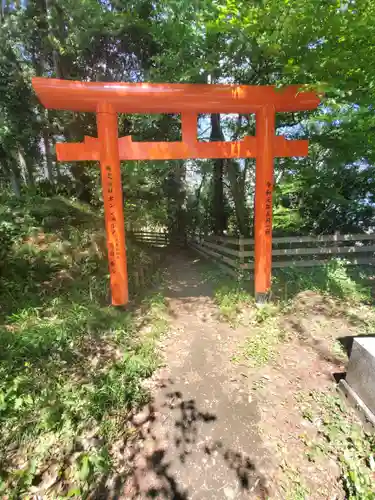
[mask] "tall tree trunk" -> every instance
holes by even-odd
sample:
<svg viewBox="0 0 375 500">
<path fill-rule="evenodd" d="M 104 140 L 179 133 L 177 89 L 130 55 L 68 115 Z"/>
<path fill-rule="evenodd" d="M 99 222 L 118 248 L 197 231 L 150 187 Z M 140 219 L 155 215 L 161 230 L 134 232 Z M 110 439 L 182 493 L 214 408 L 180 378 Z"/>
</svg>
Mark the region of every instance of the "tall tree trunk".
<svg viewBox="0 0 375 500">
<path fill-rule="evenodd" d="M 60 9 L 57 3 L 52 0 L 44 0 L 44 7 L 47 25 L 48 27 L 48 33 L 50 37 L 57 37 L 57 39 L 60 39 L 61 32 L 60 26 L 63 21 L 63 17 Z M 60 55 L 54 46 L 52 49 L 52 57 L 56 78 L 63 78 L 65 77 L 62 63 Z M 59 25 L 57 28 L 52 25 L 51 20 L 51 9 L 53 8 L 59 11 Z"/>
<path fill-rule="evenodd" d="M 5 165 L 8 173 L 13 192 L 17 198 L 21 198 L 21 178 L 19 166 L 16 160 L 17 155 L 15 151 L 11 151 L 11 156 L 14 161 L 6 161 Z"/>
<path fill-rule="evenodd" d="M 228 160 L 226 172 L 229 180 L 231 193 L 233 198 L 237 223 L 240 234 L 244 235 L 248 235 L 248 222 L 249 218 L 247 212 L 245 196 L 245 183 L 246 171 L 241 172 L 238 162 L 234 160 Z"/>
<path fill-rule="evenodd" d="M 176 193 L 176 236 L 177 242 L 181 242 L 185 241 L 186 221 L 186 212 L 185 208 L 186 194 L 185 186 L 186 180 L 186 163 L 183 161 L 178 161 L 176 168 L 176 173 L 177 183 L 178 189 Z"/>
<path fill-rule="evenodd" d="M 47 174 L 47 178 L 50 183 L 54 183 L 54 158 L 52 150 L 53 135 L 51 129 L 48 110 L 46 108 L 42 113 L 43 126 L 42 137 L 44 148 L 45 163 Z M 41 14 L 40 20 L 44 21 L 40 27 L 43 25 L 43 31 L 41 31 L 41 36 L 53 38 L 54 34 L 51 24 L 51 0 L 38 0 L 38 4 Z M 37 76 L 44 76 L 46 69 L 46 61 L 49 55 L 49 50 L 44 48 L 44 47 L 41 41 L 40 51 L 35 50 L 35 51 L 32 55 L 33 63 Z M 61 78 L 63 76 L 60 70 L 59 53 L 52 47 L 51 52 L 56 77 Z"/>
<path fill-rule="evenodd" d="M 22 175 L 26 184 L 33 186 L 34 184 L 34 171 L 33 166 L 30 162 L 30 160 L 25 157 L 24 152 L 21 148 L 20 146 L 17 151 L 17 156 L 18 164 L 22 173 Z"/>
<path fill-rule="evenodd" d="M 61 173 L 59 163 L 56 159 L 54 152 L 55 150 L 56 152 L 56 140 L 54 136 L 52 135 L 51 137 L 52 153 L 54 161 L 55 172 L 56 174 L 56 180 L 58 184 L 61 180 Z"/>
<path fill-rule="evenodd" d="M 216 159 L 213 163 L 213 184 L 212 207 L 213 230 L 216 235 L 221 235 L 226 228 L 226 221 L 225 204 L 223 180 L 224 170 L 224 159 Z M 220 122 L 220 114 L 211 114 L 211 134 L 210 141 L 223 141 L 224 139 Z"/>
<path fill-rule="evenodd" d="M 10 177 L 12 189 L 16 197 L 19 198 L 21 197 L 21 186 L 19 177 L 17 173 L 12 169 L 10 171 Z"/>
<path fill-rule="evenodd" d="M 167 207 L 169 223 L 169 230 L 172 242 L 174 241 L 178 243 L 184 240 L 186 224 L 185 197 L 186 199 L 185 184 L 186 169 L 184 161 L 175 162 L 174 168 L 169 173 L 164 186 L 164 191 L 167 197 Z"/>
<path fill-rule="evenodd" d="M 53 160 L 51 152 L 51 147 L 48 123 L 45 123 L 45 125 L 43 128 L 43 139 L 45 154 L 45 160 L 46 164 L 47 174 L 48 181 L 52 184 L 54 183 L 53 168 Z"/>
</svg>

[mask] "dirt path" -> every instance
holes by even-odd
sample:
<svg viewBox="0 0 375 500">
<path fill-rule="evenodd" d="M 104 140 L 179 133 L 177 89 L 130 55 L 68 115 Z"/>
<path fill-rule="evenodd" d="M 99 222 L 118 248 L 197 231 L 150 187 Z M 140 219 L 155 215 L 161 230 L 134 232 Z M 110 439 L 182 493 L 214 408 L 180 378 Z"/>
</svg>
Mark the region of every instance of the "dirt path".
<svg viewBox="0 0 375 500">
<path fill-rule="evenodd" d="M 218 499 L 267 498 L 267 486 L 263 474 L 268 458 L 257 430 L 259 415 L 258 407 L 245 388 L 241 368 L 230 361 L 240 340 L 238 332 L 219 319 L 217 309 L 212 299 L 212 290 L 198 271 L 193 256 L 176 258 L 169 269 L 165 293 L 168 302 L 171 328 L 168 338 L 164 339 L 163 346 L 166 367 L 156 373 L 150 384 L 153 397 L 150 405 L 134 417 L 134 424 L 139 427 L 141 439 L 136 440 L 129 459 L 133 470 L 132 478 L 126 486 L 125 498 L 138 498 L 153 497 L 171 499 Z"/>
<path fill-rule="evenodd" d="M 167 274 L 167 282 L 163 291 L 167 301 L 170 332 L 160 345 L 166 365 L 146 382 L 152 397 L 149 405 L 133 417 L 132 426 L 137 428 L 133 440 L 127 436 L 125 443 L 125 461 L 118 496 L 104 497 L 137 500 L 148 498 L 194 500 L 227 499 L 318 500 L 329 499 L 342 500 L 347 497 L 343 485 L 343 475 L 351 463 L 341 465 L 346 449 L 352 449 L 351 435 L 358 436 L 358 419 L 349 408 L 344 407 L 336 392 L 332 374 L 345 372 L 345 353 L 338 348 L 338 341 L 358 335 L 359 326 L 375 318 L 369 307 L 347 303 L 309 290 L 300 292 L 284 311 L 257 319 L 259 311 L 253 307 L 243 307 L 237 329 L 220 319 L 218 309 L 213 300 L 213 290 L 201 271 L 200 259 L 191 254 L 182 254 L 174 257 Z M 358 445 L 356 463 L 363 463 L 362 445 Z M 244 345 L 251 349 L 244 358 Z M 362 434 L 363 443 L 368 439 Z"/>
</svg>

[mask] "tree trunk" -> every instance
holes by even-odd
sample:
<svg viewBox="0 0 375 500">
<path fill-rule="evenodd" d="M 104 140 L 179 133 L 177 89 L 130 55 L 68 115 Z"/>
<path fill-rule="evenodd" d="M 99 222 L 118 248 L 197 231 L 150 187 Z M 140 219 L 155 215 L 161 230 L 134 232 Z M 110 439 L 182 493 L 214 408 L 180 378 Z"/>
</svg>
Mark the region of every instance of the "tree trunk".
<svg viewBox="0 0 375 500">
<path fill-rule="evenodd" d="M 245 197 L 245 180 L 246 172 L 241 172 L 239 165 L 236 160 L 227 160 L 227 173 L 230 185 L 231 193 L 233 198 L 234 204 L 237 223 L 240 234 L 244 235 L 248 235 L 248 222 L 249 218 L 247 213 L 247 209 Z"/>
<path fill-rule="evenodd" d="M 51 25 L 51 8 L 54 7 L 55 9 L 59 8 L 57 4 L 50 0 L 44 0 L 44 6 L 46 18 L 48 29 L 48 33 L 51 38 L 55 37 L 60 40 L 60 33 L 56 33 L 56 28 Z M 60 78 L 61 79 L 65 77 L 64 72 L 62 66 L 61 59 L 60 55 L 57 50 L 53 46 L 52 51 L 52 57 L 55 73 L 56 78 Z M 59 9 L 59 13 L 61 13 L 61 9 Z"/>
<path fill-rule="evenodd" d="M 214 233 L 217 235 L 221 235 L 226 228 L 226 221 L 225 204 L 223 180 L 224 168 L 224 159 L 216 159 L 213 163 L 213 182 L 212 205 L 212 211 L 211 211 Z M 220 123 L 220 114 L 211 114 L 211 134 L 210 141 L 223 141 L 224 139 Z"/>
<path fill-rule="evenodd" d="M 52 147 L 52 155 L 54 160 L 54 164 L 56 176 L 56 180 L 58 184 L 61 180 L 61 173 L 59 163 L 55 157 L 55 155 L 53 152 L 56 151 L 56 140 L 54 136 L 52 134 L 51 139 Z"/>
<path fill-rule="evenodd" d="M 176 239 L 177 243 L 181 243 L 185 241 L 186 223 L 186 211 L 185 207 L 186 195 L 185 185 L 186 181 L 186 165 L 184 161 L 179 161 L 177 164 L 176 173 L 178 189 L 177 193 L 176 204 Z"/>
<path fill-rule="evenodd" d="M 16 173 L 11 168 L 10 175 L 12 189 L 16 197 L 19 198 L 21 197 L 21 189 L 20 180 Z"/>
<path fill-rule="evenodd" d="M 22 149 L 19 147 L 17 151 L 17 158 L 19 167 L 23 177 L 26 184 L 32 186 L 35 184 L 34 181 L 34 169 L 32 164 L 31 166 L 30 160 L 27 160 Z"/>
<path fill-rule="evenodd" d="M 6 166 L 8 171 L 12 189 L 16 197 L 19 198 L 21 197 L 21 179 L 19 166 L 16 160 L 17 156 L 15 152 L 11 151 L 11 156 L 13 159 L 13 161 L 9 161 Z"/>
<path fill-rule="evenodd" d="M 51 152 L 51 148 L 49 132 L 47 122 L 43 128 L 43 139 L 45 154 L 45 160 L 46 164 L 47 174 L 48 181 L 52 184 L 54 183 L 53 168 L 53 161 Z"/>
<path fill-rule="evenodd" d="M 168 224 L 172 242 L 178 243 L 184 240 L 186 225 L 185 200 L 186 196 L 185 187 L 185 180 L 186 170 L 184 161 L 175 162 L 175 167 L 170 171 L 164 185 L 164 189 L 167 199 L 167 209 L 169 222 Z"/>
</svg>

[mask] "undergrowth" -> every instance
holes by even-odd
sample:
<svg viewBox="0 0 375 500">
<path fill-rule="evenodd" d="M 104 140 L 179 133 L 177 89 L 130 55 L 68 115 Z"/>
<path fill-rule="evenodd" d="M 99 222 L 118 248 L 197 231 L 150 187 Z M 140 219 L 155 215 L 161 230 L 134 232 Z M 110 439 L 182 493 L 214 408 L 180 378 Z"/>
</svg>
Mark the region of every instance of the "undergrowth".
<svg viewBox="0 0 375 500">
<path fill-rule="evenodd" d="M 277 352 L 277 346 L 280 341 L 284 340 L 285 334 L 278 324 L 277 317 L 280 308 L 272 304 L 268 304 L 261 308 L 256 308 L 253 298 L 249 289 L 249 284 L 244 281 L 237 281 L 227 276 L 220 270 L 209 268 L 204 271 L 204 277 L 213 284 L 214 290 L 214 300 L 218 307 L 221 318 L 229 323 L 233 328 L 240 324 L 245 325 L 252 333 L 246 341 L 241 350 L 241 355 L 233 357 L 232 361 L 238 361 L 244 357 L 251 366 L 261 366 L 274 359 Z M 250 314 L 244 315 L 245 310 Z"/>
<path fill-rule="evenodd" d="M 341 260 L 332 260 L 332 262 L 326 265 L 307 268 L 288 267 L 276 269 L 273 273 L 273 281 L 272 288 L 274 297 L 281 302 L 285 302 L 290 300 L 301 291 L 310 290 L 349 301 L 360 302 L 371 302 L 371 290 L 366 281 L 366 268 L 362 269 L 350 268 Z"/>
<path fill-rule="evenodd" d="M 251 328 L 252 333 L 247 339 L 242 350 L 243 355 L 251 367 L 259 367 L 268 363 L 274 360 L 277 354 L 277 348 L 280 342 L 286 340 L 286 334 L 279 324 L 279 309 L 270 304 L 255 310 L 247 326 Z"/>
<path fill-rule="evenodd" d="M 308 290 L 344 300 L 353 304 L 370 304 L 372 300 L 371 288 L 368 283 L 369 276 L 373 274 L 372 269 L 362 268 L 357 269 L 346 266 L 344 261 L 334 260 L 325 266 L 308 268 L 281 268 L 273 271 L 273 276 L 271 300 L 271 307 L 259 308 L 256 314 L 258 320 L 261 315 L 275 315 L 287 309 L 293 299 L 300 293 Z M 204 272 L 205 277 L 214 285 L 214 300 L 218 306 L 223 319 L 234 325 L 245 308 L 249 306 L 255 306 L 253 295 L 253 281 L 237 280 L 227 275 L 218 268 L 211 265 Z"/>
<path fill-rule="evenodd" d="M 214 285 L 214 299 L 219 309 L 221 317 L 227 321 L 233 326 L 236 324 L 239 314 L 243 308 L 252 304 L 253 300 L 246 284 L 229 277 L 223 273 L 220 269 L 216 269 L 212 267 L 207 267 L 204 272 L 204 277 Z"/>
<path fill-rule="evenodd" d="M 326 454 L 334 458 L 340 466 L 342 483 L 348 500 L 375 500 L 375 434 L 365 430 L 352 410 L 348 409 L 338 395 L 332 392 L 313 391 L 300 397 L 301 401 L 300 405 L 303 416 L 315 425 L 318 431 L 318 438 L 312 441 L 306 440 L 308 458 L 312 461 L 318 460 L 320 454 Z"/>
<path fill-rule="evenodd" d="M 365 270 L 351 270 L 341 261 L 335 261 L 323 267 L 304 268 L 286 268 L 276 269 L 273 278 L 271 302 L 258 308 L 254 304 L 250 281 L 236 280 L 224 274 L 220 269 L 216 269 L 212 266 L 204 272 L 206 278 L 214 285 L 214 299 L 219 309 L 221 317 L 232 326 L 236 326 L 240 323 L 248 327 L 251 332 L 242 349 L 242 353 L 252 366 L 260 366 L 266 364 L 274 359 L 277 353 L 277 345 L 284 340 L 286 335 L 281 326 L 283 316 L 288 313 L 294 301 L 298 299 L 300 293 L 308 290 L 345 301 L 348 305 L 343 313 L 347 316 L 349 322 L 356 323 L 363 333 L 372 331 L 374 325 L 373 316 L 368 305 L 371 301 L 371 290 L 366 281 L 367 275 Z"/>
<path fill-rule="evenodd" d="M 159 364 L 154 342 L 167 328 L 164 301 L 161 295 L 150 295 L 142 302 L 142 311 L 148 326 L 144 334 L 140 335 L 136 312 L 109 307 L 107 265 L 103 243 L 101 221 L 88 207 L 62 199 L 29 198 L 23 201 L 7 200 L 0 208 L 2 231 L 9 236 L 2 248 L 0 302 L 0 493 L 12 500 L 47 488 L 50 495 L 85 497 L 112 467 L 110 444 L 123 430 L 127 415 L 132 408 L 145 402 L 148 396 L 140 384 Z M 143 250 L 128 247 L 130 267 L 140 259 L 150 259 Z"/>
<path fill-rule="evenodd" d="M 294 468 L 284 461 L 281 465 L 284 475 L 284 481 L 282 486 L 286 500 L 304 500 L 310 497 L 310 491 L 304 483 L 303 479 L 298 471 Z"/>
</svg>

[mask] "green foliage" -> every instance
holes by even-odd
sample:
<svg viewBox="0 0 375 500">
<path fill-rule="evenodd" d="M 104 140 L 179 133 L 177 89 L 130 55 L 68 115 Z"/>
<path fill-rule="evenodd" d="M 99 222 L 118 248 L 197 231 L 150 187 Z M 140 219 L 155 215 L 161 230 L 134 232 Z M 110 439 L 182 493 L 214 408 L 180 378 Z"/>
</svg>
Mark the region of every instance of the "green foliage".
<svg viewBox="0 0 375 500">
<path fill-rule="evenodd" d="M 274 282 L 273 287 L 276 297 L 286 301 L 301 291 L 307 290 L 311 290 L 327 294 L 344 299 L 355 301 L 371 301 L 371 290 L 368 284 L 366 284 L 366 270 L 362 270 L 350 269 L 350 266 L 346 266 L 345 261 L 339 260 L 334 260 L 327 265 L 308 268 L 281 268 L 274 273 Z"/>
<path fill-rule="evenodd" d="M 11 248 L 13 243 L 13 239 L 16 233 L 15 232 L 14 225 L 8 221 L 2 220 L 0 223 L 0 262 L 4 262 Z"/>
<path fill-rule="evenodd" d="M 316 443 L 307 443 L 310 447 L 316 445 L 320 446 L 321 451 L 334 457 L 340 465 L 342 482 L 349 500 L 373 500 L 375 496 L 375 436 L 373 432 L 366 432 L 352 411 L 349 411 L 337 394 L 315 391 L 303 397 L 302 410 L 306 413 L 306 408 L 309 409 L 310 420 L 318 426 L 318 432 L 324 441 Z"/>
<path fill-rule="evenodd" d="M 79 3 L 67 0 L 63 2 L 7 2 L 3 10 L 0 46 L 0 182 L 19 193 L 21 184 L 40 183 L 45 190 L 64 184 L 64 194 L 73 195 L 101 207 L 99 173 L 96 166 L 63 164 L 59 173 L 53 156 L 53 142 L 62 140 L 82 140 L 84 135 L 97 135 L 94 115 L 54 111 L 45 112 L 32 95 L 30 76 L 51 76 L 88 81 L 109 81 L 228 82 L 257 85 L 306 83 L 316 89 L 325 91 L 324 106 L 315 113 L 281 114 L 277 116 L 277 132 L 292 138 L 310 138 L 309 157 L 302 159 L 280 159 L 276 161 L 275 226 L 278 232 L 318 233 L 363 231 L 373 225 L 374 158 L 373 109 L 375 77 L 372 50 L 374 5 L 368 0 L 351 3 L 301 0 L 297 3 L 283 0 L 225 2 L 172 0 L 130 2 L 85 0 Z M 123 171 L 126 188 L 127 222 L 135 226 L 156 224 L 182 232 L 187 224 L 190 230 L 210 231 L 218 227 L 213 202 L 218 186 L 223 188 L 224 214 L 229 231 L 249 234 L 254 202 L 254 161 L 221 163 L 224 178 L 214 181 L 215 161 L 193 161 L 182 165 L 171 162 L 131 162 Z M 171 115 L 122 115 L 119 120 L 120 136 L 131 135 L 137 140 L 178 140 L 181 135 L 180 117 Z M 254 118 L 245 115 L 219 118 L 219 130 L 228 140 L 255 134 Z M 200 117 L 200 138 L 207 141 L 211 132 L 203 133 L 211 118 Z"/>
<path fill-rule="evenodd" d="M 283 488 L 285 492 L 285 496 L 286 500 L 305 500 L 310 495 L 310 491 L 305 485 L 301 476 L 299 472 L 295 469 L 290 466 L 284 461 L 281 466 L 284 474 L 284 481 Z"/>
<path fill-rule="evenodd" d="M 246 285 L 233 279 L 231 279 L 217 268 L 210 267 L 205 269 L 203 273 L 206 280 L 210 282 L 214 287 L 214 299 L 219 308 L 221 316 L 233 326 L 235 326 L 239 315 L 243 307 L 253 302 L 253 299 Z"/>
<path fill-rule="evenodd" d="M 280 326 L 280 319 L 278 314 L 279 310 L 274 306 L 267 305 L 256 310 L 254 315 L 254 319 L 251 324 L 252 330 L 245 343 L 242 350 L 243 355 L 252 367 L 259 367 L 273 361 L 277 354 L 278 345 L 285 340 L 285 333 Z"/>
<path fill-rule="evenodd" d="M 240 284 L 231 284 L 221 284 L 215 291 L 214 298 L 219 307 L 220 313 L 229 323 L 234 324 L 239 313 L 244 305 L 252 302 L 252 299 L 248 291 L 243 288 Z"/>
<path fill-rule="evenodd" d="M 309 157 L 302 159 L 278 159 L 275 163 L 274 219 L 276 232 L 307 234 L 365 231 L 374 226 L 374 148 L 375 54 L 371 46 L 374 35 L 374 1 L 346 2 L 267 0 L 261 2 L 161 0 L 123 1 L 69 0 L 43 2 L 2 2 L 0 22 L 0 191 L 0 239 L 0 406 L 2 456 L 12 440 L 25 449 L 23 455 L 28 458 L 35 454 L 40 462 L 54 448 L 49 439 L 70 443 L 89 425 L 98 425 L 105 436 L 116 435 L 120 411 L 145 400 L 140 381 L 155 368 L 154 339 L 166 329 L 162 299 L 156 298 L 146 304 L 152 328 L 140 341 L 131 314 L 107 308 L 107 267 L 104 258 L 100 172 L 96 165 L 81 163 L 56 165 L 53 144 L 57 141 L 82 141 L 85 134 L 96 136 L 95 115 L 43 110 L 31 90 L 32 75 L 89 81 L 218 82 L 278 86 L 304 83 L 325 92 L 324 105 L 314 113 L 277 114 L 277 134 L 310 139 Z M 130 228 L 168 227 L 175 235 L 219 229 L 217 211 L 224 215 L 230 232 L 249 234 L 253 212 L 255 168 L 254 161 L 210 161 L 131 163 L 122 166 L 126 220 Z M 286 301 L 301 290 L 311 289 L 354 301 L 370 299 L 364 276 L 348 270 L 343 262 L 335 262 L 323 268 L 279 270 L 274 281 L 278 297 Z M 173 115 L 120 115 L 119 136 L 131 135 L 137 140 L 180 140 L 180 117 Z M 258 366 L 272 360 L 282 336 L 272 309 L 253 310 L 250 323 L 256 330 L 244 349 L 251 363 Z M 215 298 L 223 317 L 235 326 L 251 299 L 245 284 L 214 278 Z M 76 464 L 76 485 L 66 494 L 81 497 L 110 463 L 104 449 L 81 452 Z M 217 134 L 234 140 L 255 132 L 254 116 L 233 116 L 219 117 Z M 35 480 L 37 465 L 29 459 L 24 467 L 6 479 L 5 488 L 11 483 L 15 498 L 23 494 Z M 128 265 L 152 262 L 149 252 L 128 243 Z M 208 116 L 199 118 L 199 139 L 206 140 L 213 134 L 204 130 L 211 120 Z M 295 497 L 305 495 L 303 486 L 296 482 Z M 212 210 L 214 194 L 221 190 L 216 212 Z M 98 354 L 105 345 L 109 357 L 105 362 Z M 74 200 L 88 200 L 95 212 Z M 16 466 L 4 464 L 5 471 L 15 471 Z M 10 188 L 16 196 L 7 195 Z"/>
<path fill-rule="evenodd" d="M 278 308 L 270 304 L 258 309 L 255 307 L 254 300 L 248 289 L 248 284 L 237 282 L 218 270 L 210 268 L 205 270 L 204 275 L 207 280 L 213 285 L 214 291 L 214 299 L 219 309 L 221 317 L 232 326 L 235 327 L 242 323 L 251 328 L 251 334 L 242 347 L 240 358 L 245 358 L 251 366 L 262 366 L 274 359 L 277 352 L 277 346 L 281 341 L 285 340 L 285 334 L 280 328 L 278 322 Z M 235 360 L 240 359 L 236 357 Z"/>
<path fill-rule="evenodd" d="M 95 451 L 87 453 L 82 453 L 77 459 L 75 465 L 76 470 L 75 472 L 76 478 L 80 484 L 89 488 L 90 482 L 94 480 L 96 475 L 104 474 L 108 473 L 111 467 L 111 460 L 107 450 L 104 446 L 99 451 Z M 82 494 L 85 489 L 81 487 L 78 494 Z M 74 491 L 72 488 L 68 493 L 68 498 Z"/>
<path fill-rule="evenodd" d="M 108 455 L 108 438 L 114 438 L 122 431 L 127 412 L 133 407 L 146 401 L 147 395 L 141 385 L 142 379 L 149 376 L 159 363 L 154 347 L 155 341 L 167 328 L 163 296 L 147 296 L 142 307 L 146 315 L 147 332 L 141 335 L 135 321 L 134 312 L 108 307 L 108 278 L 107 263 L 101 248 L 101 222 L 89 207 L 60 198 L 45 199 L 33 196 L 22 201 L 2 198 L 4 215 L 11 206 L 13 217 L 11 239 L 12 245 L 5 256 L 0 293 L 0 423 L 2 430 L 0 438 L 0 488 L 12 498 L 28 493 L 30 486 L 38 483 L 38 471 L 50 463 L 59 463 L 67 484 L 74 484 L 82 496 L 93 489 L 96 483 L 111 465 L 111 459 Z M 66 470 L 66 457 L 75 454 L 79 442 L 95 428 L 98 443 L 75 458 L 71 470 Z M 149 258 L 144 250 L 128 245 L 129 275 L 141 258 L 144 266 Z M 16 462 L 20 460 L 26 465 L 19 470 Z"/>
</svg>

